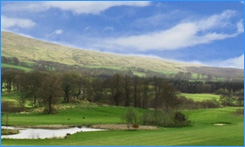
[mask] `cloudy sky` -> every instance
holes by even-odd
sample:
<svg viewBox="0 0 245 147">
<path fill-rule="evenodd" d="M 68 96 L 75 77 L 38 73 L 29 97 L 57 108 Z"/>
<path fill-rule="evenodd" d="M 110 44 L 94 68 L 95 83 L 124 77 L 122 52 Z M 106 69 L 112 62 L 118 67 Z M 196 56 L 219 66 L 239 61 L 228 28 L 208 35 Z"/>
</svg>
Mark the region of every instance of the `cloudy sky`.
<svg viewBox="0 0 245 147">
<path fill-rule="evenodd" d="M 239 1 L 213 2 L 193 2 L 189 1 L 177 2 L 173 2 L 123 1 L 119 1 L 115 2 L 111 1 L 104 2 L 100 1 L 95 2 L 91 1 L 57 2 L 59 1 L 27 2 L 8 2 L 4 1 L 1 7 L 1 27 L 2 31 L 8 31 L 27 36 L 43 40 L 85 49 L 121 54 L 157 57 L 174 60 L 215 66 L 244 68 L 244 9 L 244 3 Z"/>
</svg>

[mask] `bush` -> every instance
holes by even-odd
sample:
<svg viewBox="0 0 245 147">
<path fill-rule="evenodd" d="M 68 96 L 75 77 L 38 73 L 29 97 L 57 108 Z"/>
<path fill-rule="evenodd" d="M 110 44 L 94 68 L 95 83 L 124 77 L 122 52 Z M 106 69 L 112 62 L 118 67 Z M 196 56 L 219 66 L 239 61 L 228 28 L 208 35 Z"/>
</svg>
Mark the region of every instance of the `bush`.
<svg viewBox="0 0 245 147">
<path fill-rule="evenodd" d="M 18 107 L 14 106 L 14 103 L 13 102 L 5 101 L 3 102 L 1 102 L 1 112 L 6 112 L 13 113 L 18 112 L 25 111 L 25 108 L 23 107 Z"/>
<path fill-rule="evenodd" d="M 180 112 L 176 112 L 174 118 L 174 125 L 175 127 L 179 127 L 190 126 L 191 124 L 191 122 L 187 120 L 184 114 Z"/>
<path fill-rule="evenodd" d="M 136 123 L 135 122 L 132 126 L 132 128 L 136 128 L 135 129 L 139 128 L 139 125 Z"/>
<path fill-rule="evenodd" d="M 130 124 L 137 123 L 137 112 L 132 108 L 128 108 L 127 112 L 122 116 L 122 120 L 126 121 L 127 124 Z"/>
<path fill-rule="evenodd" d="M 187 126 L 191 125 L 191 122 L 186 119 L 185 115 L 180 112 L 175 112 L 177 113 L 170 112 L 156 111 L 154 112 L 145 112 L 143 113 L 141 121 L 142 121 L 142 124 L 147 125 L 152 125 L 164 127 L 178 127 Z"/>
<path fill-rule="evenodd" d="M 49 111 L 49 107 L 47 106 L 45 106 L 43 112 L 46 114 L 50 114 Z M 58 112 L 59 111 L 55 108 L 57 107 L 52 106 L 52 114 L 57 114 Z"/>
<path fill-rule="evenodd" d="M 237 109 L 235 113 L 235 114 L 240 115 L 244 115 L 244 109 Z"/>
</svg>

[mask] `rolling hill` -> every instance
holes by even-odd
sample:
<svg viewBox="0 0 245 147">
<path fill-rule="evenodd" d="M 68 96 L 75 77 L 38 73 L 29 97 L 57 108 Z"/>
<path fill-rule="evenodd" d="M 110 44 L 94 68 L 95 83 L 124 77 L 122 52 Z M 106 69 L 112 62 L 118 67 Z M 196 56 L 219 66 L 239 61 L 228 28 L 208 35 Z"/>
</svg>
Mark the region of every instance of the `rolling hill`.
<svg viewBox="0 0 245 147">
<path fill-rule="evenodd" d="M 121 55 L 101 52 L 82 49 L 75 48 L 57 44 L 47 42 L 35 39 L 26 37 L 12 33 L 8 32 L 1 32 L 1 52 L 2 56 L 9 57 L 16 57 L 22 62 L 30 64 L 35 63 L 39 61 L 48 61 L 63 64 L 69 66 L 73 66 L 96 69 L 101 69 L 124 70 L 132 70 L 132 73 L 144 76 L 148 70 L 154 72 L 161 74 L 175 74 L 179 72 L 187 73 L 188 72 L 192 73 L 193 75 L 197 74 L 210 75 L 224 78 L 243 79 L 243 69 L 227 68 L 220 68 L 188 63 L 168 60 L 157 58 L 135 56 Z"/>
</svg>

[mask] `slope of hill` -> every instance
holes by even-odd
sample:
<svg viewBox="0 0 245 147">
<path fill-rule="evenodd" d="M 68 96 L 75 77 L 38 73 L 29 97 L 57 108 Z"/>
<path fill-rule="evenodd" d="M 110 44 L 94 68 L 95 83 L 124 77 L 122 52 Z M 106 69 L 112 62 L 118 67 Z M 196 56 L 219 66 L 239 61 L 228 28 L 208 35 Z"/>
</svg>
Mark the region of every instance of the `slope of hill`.
<svg viewBox="0 0 245 147">
<path fill-rule="evenodd" d="M 118 55 L 116 54 L 106 53 L 81 49 L 64 46 L 39 40 L 18 35 L 13 33 L 7 32 L 1 32 L 1 50 L 2 56 L 11 57 L 17 57 L 21 62 L 32 63 L 35 61 L 50 61 L 68 65 L 73 66 L 85 67 L 92 68 L 97 68 L 122 69 L 124 70 L 136 68 L 145 70 L 146 71 L 148 70 L 161 73 L 166 73 L 189 72 L 193 73 L 202 74 L 204 71 L 206 75 L 211 74 L 213 75 L 214 73 L 220 75 L 228 73 L 230 77 L 239 77 L 243 76 L 243 70 L 239 69 L 227 68 L 219 68 L 211 67 L 200 65 L 181 62 L 166 60 L 158 58 L 154 58 L 134 56 Z M 208 71 L 211 70 L 211 72 Z"/>
</svg>

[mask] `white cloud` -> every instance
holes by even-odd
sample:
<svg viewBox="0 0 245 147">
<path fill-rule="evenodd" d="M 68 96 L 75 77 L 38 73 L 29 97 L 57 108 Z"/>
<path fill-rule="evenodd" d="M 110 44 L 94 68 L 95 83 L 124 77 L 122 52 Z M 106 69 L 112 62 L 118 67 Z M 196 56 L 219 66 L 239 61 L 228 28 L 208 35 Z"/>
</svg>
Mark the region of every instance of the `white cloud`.
<svg viewBox="0 0 245 147">
<path fill-rule="evenodd" d="M 146 1 L 48 1 L 44 2 L 26 2 L 18 3 L 18 5 L 7 5 L 2 9 L 5 11 L 34 11 L 32 12 L 41 11 L 45 11 L 51 8 L 55 8 L 60 9 L 66 11 L 70 11 L 74 13 L 75 14 L 98 14 L 112 7 L 119 6 L 127 6 L 144 7 L 150 5 L 150 2 Z"/>
<path fill-rule="evenodd" d="M 114 27 L 112 26 L 108 26 L 104 28 L 104 31 L 114 31 Z"/>
<path fill-rule="evenodd" d="M 88 26 L 84 28 L 84 31 L 88 31 L 90 28 L 90 26 Z"/>
<path fill-rule="evenodd" d="M 63 30 L 59 29 L 57 30 L 56 30 L 52 33 L 58 35 L 59 35 L 63 33 Z"/>
<path fill-rule="evenodd" d="M 224 60 L 216 60 L 203 62 L 199 61 L 193 61 L 189 63 L 198 64 L 210 66 L 219 67 L 226 67 L 237 68 L 244 69 L 244 54 L 241 54 L 243 55 L 237 57 L 231 58 Z"/>
<path fill-rule="evenodd" d="M 229 67 L 233 67 L 240 68 L 244 69 L 244 54 L 241 55 L 241 56 L 225 60 L 226 61 L 221 62 L 221 66 Z"/>
<path fill-rule="evenodd" d="M 25 28 L 29 28 L 35 26 L 35 22 L 33 22 L 33 21 L 29 19 L 17 18 L 12 18 L 4 16 L 1 16 L 1 29 L 4 30 L 12 27 Z"/>
<path fill-rule="evenodd" d="M 207 18 L 196 21 L 183 22 L 166 30 L 164 30 L 137 35 L 133 35 L 125 37 L 114 38 L 104 39 L 99 43 L 94 45 L 94 47 L 104 48 L 108 48 L 112 50 L 117 49 L 125 50 L 126 49 L 134 49 L 139 51 L 156 50 L 174 50 L 197 45 L 210 43 L 216 40 L 222 40 L 228 38 L 235 37 L 239 34 L 243 32 L 243 21 L 239 21 L 236 26 L 238 31 L 231 34 L 227 34 L 214 32 L 212 31 L 217 28 L 226 27 L 229 23 L 229 18 L 236 13 L 233 11 L 227 10 L 220 14 L 213 15 Z"/>
<path fill-rule="evenodd" d="M 243 20 L 240 20 L 237 24 L 237 32 L 239 33 L 243 33 L 244 31 L 244 25 Z"/>
<path fill-rule="evenodd" d="M 46 35 L 47 38 L 53 38 L 57 37 L 57 36 L 62 34 L 63 32 L 63 30 L 62 29 L 59 29 L 55 30 L 55 31 L 51 33 Z"/>
<path fill-rule="evenodd" d="M 244 4 L 244 1 L 240 1 L 241 4 Z"/>
</svg>

